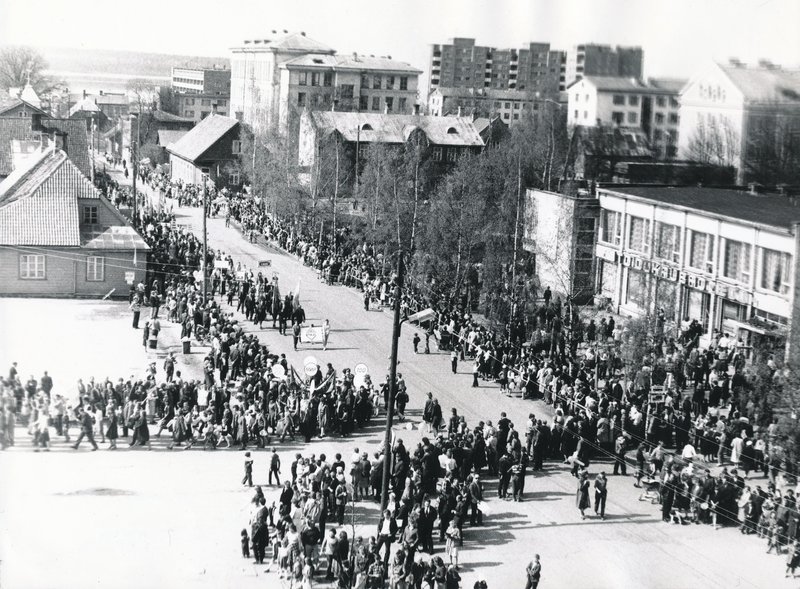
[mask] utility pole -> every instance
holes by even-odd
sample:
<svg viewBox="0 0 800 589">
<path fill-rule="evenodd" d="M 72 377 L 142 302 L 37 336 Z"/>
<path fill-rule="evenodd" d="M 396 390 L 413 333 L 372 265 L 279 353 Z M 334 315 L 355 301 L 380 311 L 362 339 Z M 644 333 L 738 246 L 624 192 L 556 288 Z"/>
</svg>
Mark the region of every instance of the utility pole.
<svg viewBox="0 0 800 589">
<path fill-rule="evenodd" d="M 208 275 L 206 266 L 207 264 L 207 186 L 208 178 L 204 174 L 203 177 L 203 239 L 203 258 L 201 268 L 203 275 L 203 303 L 206 304 L 207 300 L 207 289 Z"/>
<path fill-rule="evenodd" d="M 136 225 L 138 220 L 137 209 L 137 172 L 136 174 L 137 166 L 136 164 L 138 148 L 138 114 L 133 116 L 137 119 L 137 141 L 135 144 L 131 137 L 132 150 L 131 151 L 131 170 L 133 178 L 133 214 L 134 224 Z M 131 135 L 132 133 L 132 127 L 131 129 Z"/>
<path fill-rule="evenodd" d="M 384 439 L 384 455 L 381 500 L 381 511 L 386 508 L 388 500 L 392 450 L 391 445 L 393 416 L 395 399 L 397 391 L 397 368 L 398 346 L 400 331 L 400 316 L 404 269 L 402 248 L 398 251 L 397 274 L 397 280 L 395 288 L 393 329 L 391 355 L 389 392 Z"/>
</svg>

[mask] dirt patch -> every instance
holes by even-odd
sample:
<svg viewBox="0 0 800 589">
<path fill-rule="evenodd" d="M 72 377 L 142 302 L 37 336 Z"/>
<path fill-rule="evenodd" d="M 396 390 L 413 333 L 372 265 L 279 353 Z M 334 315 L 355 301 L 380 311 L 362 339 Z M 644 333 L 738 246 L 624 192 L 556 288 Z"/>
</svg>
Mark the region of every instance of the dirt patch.
<svg viewBox="0 0 800 589">
<path fill-rule="evenodd" d="M 91 488 L 87 489 L 82 489 L 74 491 L 61 493 L 56 493 L 56 495 L 63 496 L 125 496 L 134 495 L 134 493 L 128 490 L 107 488 Z"/>
</svg>

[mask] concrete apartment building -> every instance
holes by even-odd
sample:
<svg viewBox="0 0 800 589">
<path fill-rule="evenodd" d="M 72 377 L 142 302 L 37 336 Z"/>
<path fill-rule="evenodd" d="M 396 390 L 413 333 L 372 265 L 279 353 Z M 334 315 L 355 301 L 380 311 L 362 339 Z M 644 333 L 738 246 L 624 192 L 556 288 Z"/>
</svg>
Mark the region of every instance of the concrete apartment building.
<svg viewBox="0 0 800 589">
<path fill-rule="evenodd" d="M 187 68 L 173 67 L 171 75 L 171 85 L 175 93 L 178 106 L 179 115 L 198 122 L 213 113 L 227 115 L 229 111 L 231 80 L 231 69 L 219 67 L 211 68 Z"/>
<path fill-rule="evenodd" d="M 521 118 L 522 112 L 525 108 L 531 109 L 545 98 L 552 100 L 558 98 L 561 81 L 561 70 L 565 58 L 563 52 L 551 50 L 549 43 L 531 43 L 525 48 L 499 48 L 476 45 L 473 38 L 453 38 L 449 44 L 432 44 L 430 62 L 431 74 L 429 79 L 427 104 L 429 114 L 434 116 L 455 115 L 459 112 L 484 116 L 500 115 L 506 124 L 512 125 Z"/>
<path fill-rule="evenodd" d="M 643 77 L 643 49 L 639 47 L 629 47 L 594 44 L 577 44 L 566 52 L 566 56 L 564 72 L 564 83 L 566 87 L 586 76 L 605 76 L 635 78 L 639 79 Z"/>
<path fill-rule="evenodd" d="M 623 128 L 640 129 L 648 139 L 654 156 L 661 159 L 675 157 L 679 139 L 680 115 L 680 91 L 686 84 L 685 80 L 653 79 L 646 81 L 635 78 L 596 76 L 586 76 L 567 87 L 568 101 L 567 121 L 570 126 L 594 127 L 599 125 Z"/>
<path fill-rule="evenodd" d="M 304 32 L 273 31 L 269 38 L 245 40 L 242 45 L 231 49 L 231 115 L 250 125 L 275 129 L 283 133 L 296 130 L 300 114 L 304 108 L 328 110 L 413 112 L 420 71 L 408 64 L 392 60 L 389 56 L 383 57 L 352 55 L 337 55 L 334 49 L 306 36 Z"/>
<path fill-rule="evenodd" d="M 760 171 L 771 166 L 776 161 L 784 161 L 796 169 L 800 166 L 800 90 L 800 70 L 789 70 L 764 61 L 755 66 L 748 66 L 736 60 L 726 63 L 713 62 L 703 65 L 682 91 L 679 153 L 680 157 L 720 165 L 731 165 L 737 169 L 737 183 L 744 184 L 754 180 L 764 183 L 774 183 L 776 178 L 764 178 Z"/>
</svg>

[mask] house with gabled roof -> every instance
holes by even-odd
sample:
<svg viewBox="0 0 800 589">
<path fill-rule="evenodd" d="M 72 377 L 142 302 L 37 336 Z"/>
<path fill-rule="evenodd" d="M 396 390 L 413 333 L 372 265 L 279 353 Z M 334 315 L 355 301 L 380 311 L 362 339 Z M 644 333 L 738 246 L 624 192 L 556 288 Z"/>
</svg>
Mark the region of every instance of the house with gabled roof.
<svg viewBox="0 0 800 589">
<path fill-rule="evenodd" d="M 200 184 L 204 176 L 208 177 L 219 187 L 239 187 L 241 183 L 240 168 L 238 159 L 241 152 L 240 125 L 237 120 L 224 116 L 211 114 L 184 135 L 166 147 L 170 158 L 171 177 L 173 181 L 180 181 L 186 184 Z"/>
<path fill-rule="evenodd" d="M 0 296 L 101 297 L 107 295 L 114 297 L 127 297 L 131 285 L 146 279 L 149 247 L 139 234 L 78 168 L 63 150 L 51 146 L 27 160 L 0 183 Z"/>
<path fill-rule="evenodd" d="M 764 60 L 757 65 L 746 65 L 735 59 L 727 63 L 709 62 L 702 66 L 681 91 L 681 101 L 679 156 L 687 159 L 737 168 L 737 183 L 743 184 L 753 181 L 769 184 L 780 182 L 795 182 L 795 178 L 777 178 L 774 169 L 776 162 L 784 162 L 784 168 L 796 173 L 800 166 L 800 69 L 784 68 Z M 758 174 L 766 169 L 769 177 Z"/>
</svg>

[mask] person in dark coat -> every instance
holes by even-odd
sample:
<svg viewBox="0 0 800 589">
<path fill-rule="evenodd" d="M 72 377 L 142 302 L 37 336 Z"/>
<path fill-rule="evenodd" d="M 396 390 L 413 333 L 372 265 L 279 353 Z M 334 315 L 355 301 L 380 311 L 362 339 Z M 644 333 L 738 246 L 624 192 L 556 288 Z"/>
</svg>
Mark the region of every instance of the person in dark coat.
<svg viewBox="0 0 800 589">
<path fill-rule="evenodd" d="M 576 498 L 577 506 L 581 513 L 581 518 L 585 519 L 585 515 L 584 510 L 590 507 L 589 491 L 590 487 L 589 475 L 587 471 L 583 471 L 581 475 L 577 491 Z"/>
<path fill-rule="evenodd" d="M 113 450 L 117 449 L 116 441 L 118 437 L 118 419 L 115 405 L 111 403 L 107 411 L 108 426 L 105 434 L 110 443 L 109 450 Z"/>
<path fill-rule="evenodd" d="M 93 422 L 91 414 L 81 406 L 79 409 L 79 420 L 81 424 L 81 432 L 75 443 L 72 447 L 77 450 L 84 437 L 86 437 L 92 445 L 92 451 L 97 451 L 98 446 L 94 439 L 93 430 Z"/>
</svg>

